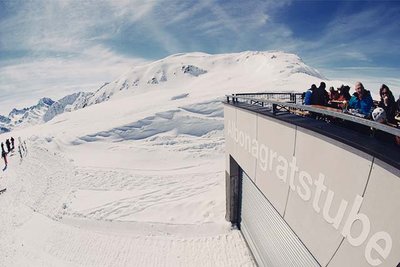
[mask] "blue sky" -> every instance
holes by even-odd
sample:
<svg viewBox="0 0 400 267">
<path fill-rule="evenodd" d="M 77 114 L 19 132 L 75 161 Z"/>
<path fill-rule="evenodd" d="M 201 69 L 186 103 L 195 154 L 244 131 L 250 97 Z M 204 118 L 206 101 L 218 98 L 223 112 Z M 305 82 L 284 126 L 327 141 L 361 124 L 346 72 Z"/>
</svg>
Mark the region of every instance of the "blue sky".
<svg viewBox="0 0 400 267">
<path fill-rule="evenodd" d="M 184 0 L 38 0 L 0 0 L 0 114 L 6 114 L 14 107 L 22 107 L 34 104 L 40 97 L 47 96 L 55 99 L 76 91 L 96 89 L 105 82 L 113 80 L 136 64 L 161 58 L 176 53 L 198 51 L 214 54 L 236 52 L 248 50 L 281 50 L 299 55 L 305 63 L 319 70 L 330 79 L 361 80 L 372 87 L 385 82 L 396 92 L 400 92 L 400 1 L 353 1 L 266 0 L 230 1 L 206 0 L 198 1 Z"/>
</svg>

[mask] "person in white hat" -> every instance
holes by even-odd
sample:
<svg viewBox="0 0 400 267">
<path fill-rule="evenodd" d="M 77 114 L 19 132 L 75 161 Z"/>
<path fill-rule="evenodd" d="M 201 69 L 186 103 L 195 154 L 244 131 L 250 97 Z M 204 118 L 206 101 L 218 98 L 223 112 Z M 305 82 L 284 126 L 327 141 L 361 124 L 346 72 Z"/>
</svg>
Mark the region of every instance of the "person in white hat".
<svg viewBox="0 0 400 267">
<path fill-rule="evenodd" d="M 380 123 L 386 123 L 386 113 L 384 109 L 380 107 L 378 107 L 373 110 L 372 115 L 373 120 Z"/>
</svg>

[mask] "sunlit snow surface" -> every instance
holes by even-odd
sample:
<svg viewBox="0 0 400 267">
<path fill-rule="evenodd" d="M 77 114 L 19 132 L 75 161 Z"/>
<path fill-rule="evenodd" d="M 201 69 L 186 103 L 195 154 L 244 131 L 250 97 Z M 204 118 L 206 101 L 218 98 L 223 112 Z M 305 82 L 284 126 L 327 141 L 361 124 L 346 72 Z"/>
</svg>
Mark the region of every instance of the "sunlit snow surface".
<svg viewBox="0 0 400 267">
<path fill-rule="evenodd" d="M 322 76 L 302 63 L 296 56 L 279 52 L 246 52 L 214 56 L 199 53 L 175 55 L 148 65 L 135 68 L 91 95 L 87 107 L 68 112 L 57 109 L 51 114 L 59 114 L 47 122 L 1 135 L 2 142 L 11 135 L 27 141 L 28 152 L 21 161 L 17 151 L 10 155 L 8 168 L 1 173 L 0 186 L 7 185 L 7 191 L 0 196 L 0 266 L 253 266 L 254 262 L 240 232 L 232 228 L 225 220 L 225 167 L 222 100 L 225 94 L 238 92 L 273 91 L 303 91 L 312 83 L 318 83 Z M 69 102 L 69 111 L 76 109 Z"/>
</svg>

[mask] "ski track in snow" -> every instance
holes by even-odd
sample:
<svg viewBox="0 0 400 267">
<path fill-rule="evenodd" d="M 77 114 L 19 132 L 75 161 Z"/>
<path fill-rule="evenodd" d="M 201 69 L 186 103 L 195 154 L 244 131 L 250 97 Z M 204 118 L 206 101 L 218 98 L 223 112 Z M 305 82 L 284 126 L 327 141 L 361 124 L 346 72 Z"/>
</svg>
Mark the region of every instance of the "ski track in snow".
<svg viewBox="0 0 400 267">
<path fill-rule="evenodd" d="M 46 254 L 69 266 L 254 266 L 249 257 L 248 251 L 242 237 L 237 230 L 226 234 L 210 237 L 193 238 L 155 237 L 148 236 L 130 237 L 99 232 L 88 231 L 62 225 L 53 225 L 43 222 L 43 218 L 34 218 L 51 229 L 51 234 L 34 234 L 30 237 L 36 241 L 34 245 L 42 248 L 41 253 Z M 25 240 L 23 248 L 18 251 L 18 258 L 26 258 L 33 263 L 47 264 L 42 259 L 31 252 L 39 249 L 31 246 L 31 240 Z M 29 231 L 28 228 L 21 231 Z"/>
<path fill-rule="evenodd" d="M 108 171 L 90 170 L 85 170 L 78 173 L 79 177 L 73 185 L 73 188 L 81 189 L 95 190 L 102 196 L 106 196 L 105 192 L 115 190 L 135 190 L 135 194 L 131 193 L 131 195 L 125 193 L 122 198 L 108 202 L 103 205 L 87 209 L 81 212 L 76 212 L 69 215 L 89 218 L 100 219 L 121 219 L 157 205 L 164 204 L 181 200 L 187 200 L 194 196 L 203 194 L 212 188 L 217 186 L 221 187 L 225 186 L 216 179 L 215 174 L 208 176 L 201 174 L 190 176 L 142 176 L 138 175 L 134 176 L 128 173 L 120 173 L 113 170 Z M 127 191 L 119 191 L 123 193 Z M 198 182 L 201 178 L 201 183 Z"/>
<path fill-rule="evenodd" d="M 7 184 L 7 193 L 0 198 L 0 266 L 254 266 L 254 262 L 239 231 L 231 229 L 227 223 L 213 213 L 223 214 L 225 196 L 220 196 L 205 203 L 204 200 L 223 190 L 224 184 L 223 173 L 207 172 L 200 173 L 170 174 L 148 175 L 130 170 L 102 169 L 91 167 L 77 167 L 62 154 L 43 147 L 32 146 L 26 158 L 20 161 L 16 154 L 10 158 L 9 168 L 0 181 Z M 186 216 L 169 217 L 165 215 L 177 209 Z M 145 221 L 152 213 L 155 221 Z M 95 202 L 88 203 L 90 199 Z"/>
</svg>

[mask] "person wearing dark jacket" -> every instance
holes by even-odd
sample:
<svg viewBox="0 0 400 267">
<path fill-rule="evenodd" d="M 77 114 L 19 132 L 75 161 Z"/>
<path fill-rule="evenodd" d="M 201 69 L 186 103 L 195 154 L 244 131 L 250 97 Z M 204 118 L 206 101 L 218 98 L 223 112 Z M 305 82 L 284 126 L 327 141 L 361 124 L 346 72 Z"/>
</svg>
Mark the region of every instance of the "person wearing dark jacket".
<svg viewBox="0 0 400 267">
<path fill-rule="evenodd" d="M 15 147 L 14 144 L 14 138 L 12 137 L 10 138 L 11 142 L 11 148 L 13 151 Z"/>
<path fill-rule="evenodd" d="M 7 151 L 8 154 L 11 150 L 11 145 L 10 147 L 11 144 L 9 139 L 6 139 L 6 143 Z"/>
<path fill-rule="evenodd" d="M 400 112 L 400 94 L 399 97 L 396 103 L 397 103 L 397 110 L 399 114 Z"/>
<path fill-rule="evenodd" d="M 351 96 L 349 92 L 350 91 L 350 87 L 347 85 L 342 85 L 339 89 L 338 87 L 339 93 L 339 100 L 348 101 L 351 99 Z"/>
<path fill-rule="evenodd" d="M 349 108 L 352 109 L 356 109 L 357 111 L 365 116 L 369 116 L 371 112 L 371 109 L 373 105 L 373 100 L 369 91 L 365 89 L 362 83 L 358 81 L 355 85 L 355 91 L 356 91 L 351 98 L 349 102 Z"/>
<path fill-rule="evenodd" d="M 396 117 L 396 102 L 394 97 L 392 93 L 388 87 L 384 84 L 383 83 L 379 91 L 380 95 L 380 101 L 378 105 L 378 107 L 379 107 L 383 108 L 386 114 L 386 118 L 387 122 L 392 124 L 396 124 L 395 115 Z"/>
<path fill-rule="evenodd" d="M 2 158 L 3 157 L 5 164 L 5 169 L 7 166 L 7 153 L 4 148 L 4 144 L 2 141 L 1 146 L 1 151 L 2 149 L 1 154 Z"/>
<path fill-rule="evenodd" d="M 327 85 L 323 82 L 321 82 L 319 87 L 313 91 L 312 95 L 311 96 L 311 104 L 314 105 L 319 105 L 326 106 L 329 100 L 329 96 L 327 91 L 325 90 L 326 86 Z"/>
<path fill-rule="evenodd" d="M 330 101 L 331 100 L 337 100 L 339 97 L 339 92 L 337 90 L 336 91 L 332 85 L 329 89 L 329 93 L 328 93 Z"/>
<path fill-rule="evenodd" d="M 312 84 L 311 88 L 306 91 L 304 99 L 304 104 L 307 105 L 311 105 L 311 98 L 313 91 L 317 89 L 316 85 L 314 84 Z"/>
</svg>

